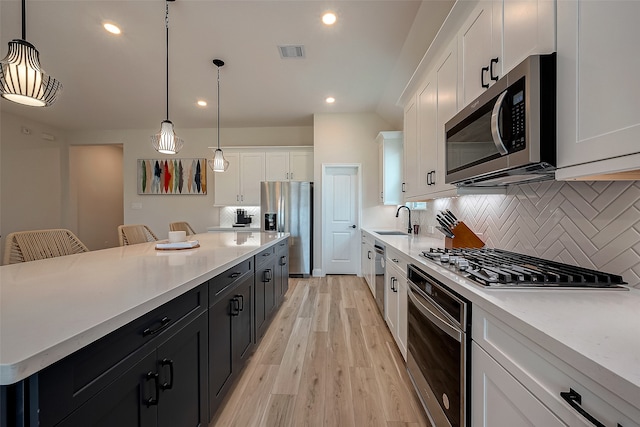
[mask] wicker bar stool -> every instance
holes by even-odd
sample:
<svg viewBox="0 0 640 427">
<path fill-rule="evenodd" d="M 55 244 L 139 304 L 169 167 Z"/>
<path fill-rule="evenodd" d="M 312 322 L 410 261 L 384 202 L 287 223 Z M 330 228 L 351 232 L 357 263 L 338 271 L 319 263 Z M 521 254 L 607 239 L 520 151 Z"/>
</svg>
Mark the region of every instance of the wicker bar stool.
<svg viewBox="0 0 640 427">
<path fill-rule="evenodd" d="M 33 230 L 9 233 L 6 238 L 3 265 L 12 264 L 62 256 L 86 252 L 90 251 L 70 230 L 64 229 L 46 229 L 44 230 Z"/>
<path fill-rule="evenodd" d="M 132 245 L 135 244 L 158 241 L 157 237 L 148 226 L 141 224 L 136 224 L 134 225 L 122 225 L 118 226 L 118 233 L 120 246 Z"/>
<path fill-rule="evenodd" d="M 170 231 L 185 231 L 187 235 L 187 236 L 196 234 L 196 233 L 193 228 L 192 228 L 188 222 L 181 221 L 179 222 L 173 222 L 169 224 Z"/>
</svg>

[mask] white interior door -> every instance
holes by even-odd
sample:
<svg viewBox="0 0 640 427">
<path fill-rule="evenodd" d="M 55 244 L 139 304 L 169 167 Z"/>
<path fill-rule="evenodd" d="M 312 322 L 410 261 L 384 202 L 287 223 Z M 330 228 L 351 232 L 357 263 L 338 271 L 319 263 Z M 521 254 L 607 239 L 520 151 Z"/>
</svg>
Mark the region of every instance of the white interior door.
<svg viewBox="0 0 640 427">
<path fill-rule="evenodd" d="M 347 165 L 345 166 L 326 166 L 323 185 L 323 196 L 325 230 L 323 234 L 324 260 L 325 274 L 357 274 L 358 270 L 360 242 L 359 233 L 360 187 L 358 166 Z"/>
</svg>

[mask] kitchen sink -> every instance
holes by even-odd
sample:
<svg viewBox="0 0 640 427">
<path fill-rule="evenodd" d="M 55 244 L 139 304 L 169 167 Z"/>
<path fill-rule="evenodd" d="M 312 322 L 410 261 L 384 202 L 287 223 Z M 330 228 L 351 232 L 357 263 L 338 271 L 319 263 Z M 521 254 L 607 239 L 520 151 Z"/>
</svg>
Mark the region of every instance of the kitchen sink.
<svg viewBox="0 0 640 427">
<path fill-rule="evenodd" d="M 372 231 L 380 235 L 401 235 L 405 236 L 409 235 L 405 232 L 399 231 L 392 230 L 394 231 Z"/>
</svg>

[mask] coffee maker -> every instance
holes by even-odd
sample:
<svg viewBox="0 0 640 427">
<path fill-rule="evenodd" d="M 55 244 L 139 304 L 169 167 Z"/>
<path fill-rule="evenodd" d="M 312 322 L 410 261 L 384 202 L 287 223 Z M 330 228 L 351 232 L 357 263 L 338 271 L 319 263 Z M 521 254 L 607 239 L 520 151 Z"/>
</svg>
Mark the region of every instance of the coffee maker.
<svg viewBox="0 0 640 427">
<path fill-rule="evenodd" d="M 244 227 L 249 225 L 252 221 L 251 215 L 247 215 L 247 211 L 243 209 L 237 209 L 236 212 L 236 221 L 234 225 L 235 226 L 240 227 Z"/>
</svg>

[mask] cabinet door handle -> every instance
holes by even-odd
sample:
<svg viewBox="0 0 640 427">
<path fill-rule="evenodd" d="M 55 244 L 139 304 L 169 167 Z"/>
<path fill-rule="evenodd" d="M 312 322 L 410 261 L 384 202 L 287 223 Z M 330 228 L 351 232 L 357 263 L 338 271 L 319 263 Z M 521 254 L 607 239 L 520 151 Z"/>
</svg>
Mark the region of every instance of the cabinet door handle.
<svg viewBox="0 0 640 427">
<path fill-rule="evenodd" d="M 431 185 L 430 178 L 431 180 L 431 172 L 428 172 L 426 175 L 426 185 L 429 186 Z"/>
<path fill-rule="evenodd" d="M 236 197 L 237 202 L 238 201 L 240 201 L 240 197 L 238 194 Z"/>
<path fill-rule="evenodd" d="M 165 316 L 160 321 L 160 326 L 156 329 L 147 328 L 143 330 L 142 334 L 144 338 L 145 337 L 150 335 L 154 335 L 160 332 L 166 328 L 168 327 L 171 322 L 171 319 Z"/>
<path fill-rule="evenodd" d="M 402 192 L 406 192 L 405 185 L 404 181 L 402 184 Z"/>
<path fill-rule="evenodd" d="M 271 269 L 268 269 L 263 272 L 263 282 L 270 282 L 272 278 L 272 273 Z"/>
<path fill-rule="evenodd" d="M 240 197 L 240 201 L 243 201 L 244 200 L 244 196 L 242 194 Z"/>
<path fill-rule="evenodd" d="M 481 74 L 481 86 L 484 88 L 489 88 L 489 83 L 485 83 L 484 76 L 486 74 L 484 73 L 489 71 L 489 67 L 482 67 Z"/>
<path fill-rule="evenodd" d="M 368 251 L 367 256 L 368 259 L 372 259 L 371 256 L 372 252 L 370 251 Z"/>
<path fill-rule="evenodd" d="M 145 379 L 147 382 L 150 380 L 154 381 L 155 385 L 155 397 L 150 397 L 143 400 L 147 407 L 149 407 L 154 405 L 158 405 L 159 399 L 160 389 L 159 378 L 159 374 L 149 371 L 146 375 Z"/>
<path fill-rule="evenodd" d="M 280 265 L 283 266 L 287 264 L 287 260 L 286 262 L 287 257 L 285 256 L 281 256 L 280 261 Z"/>
<path fill-rule="evenodd" d="M 288 179 L 289 179 L 289 175 L 288 171 L 285 175 L 285 178 Z"/>
<path fill-rule="evenodd" d="M 240 294 L 236 295 L 236 298 L 239 298 L 240 303 L 239 310 L 240 312 L 244 310 L 244 296 Z"/>
<path fill-rule="evenodd" d="M 431 181 L 431 185 L 436 185 L 435 177 L 436 175 L 436 171 L 434 170 L 432 171 L 431 172 L 431 176 L 432 174 Z"/>
<path fill-rule="evenodd" d="M 496 81 L 500 78 L 496 75 L 494 75 L 494 71 L 493 66 L 499 62 L 499 57 L 495 57 L 497 58 L 492 58 L 490 62 L 490 76 L 491 80 Z"/>
<path fill-rule="evenodd" d="M 598 427 L 607 427 L 600 422 L 585 410 L 581 407 L 581 395 L 575 391 L 571 387 L 569 392 L 561 392 L 560 395 L 568 404 L 587 420 L 595 426 Z M 617 425 L 620 426 L 620 424 Z"/>
<path fill-rule="evenodd" d="M 230 310 L 230 315 L 233 316 L 239 316 L 240 312 L 240 304 L 238 299 L 234 297 L 235 298 L 233 298 L 229 300 Z"/>
<path fill-rule="evenodd" d="M 160 362 L 161 367 L 168 366 L 169 366 L 169 382 L 165 382 L 159 387 L 163 390 L 167 390 L 172 388 L 173 386 L 174 372 L 174 364 L 173 360 L 165 358 Z"/>
</svg>

